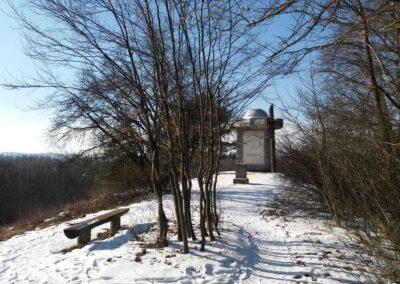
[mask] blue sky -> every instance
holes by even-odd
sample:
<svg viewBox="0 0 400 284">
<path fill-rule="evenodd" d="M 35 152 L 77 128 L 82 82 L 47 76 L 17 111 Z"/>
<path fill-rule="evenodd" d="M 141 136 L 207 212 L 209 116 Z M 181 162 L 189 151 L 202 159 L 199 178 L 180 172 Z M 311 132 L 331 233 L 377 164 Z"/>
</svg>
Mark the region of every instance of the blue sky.
<svg viewBox="0 0 400 284">
<path fill-rule="evenodd" d="M 22 152 L 33 153 L 53 151 L 47 144 L 45 140 L 45 131 L 49 124 L 49 113 L 34 111 L 29 111 L 41 94 L 27 90 L 11 91 L 0 87 L 0 152 Z M 11 80 L 13 77 L 20 78 L 24 75 L 29 75 L 34 73 L 34 65 L 32 61 L 24 55 L 22 45 L 22 32 L 17 29 L 18 25 L 13 19 L 0 12 L 0 81 Z M 0 2 L 0 8 L 3 12 L 7 8 L 5 2 Z"/>
<path fill-rule="evenodd" d="M 50 124 L 51 113 L 48 111 L 42 111 L 32 110 L 38 100 L 47 94 L 42 91 L 22 90 L 14 91 L 0 87 L 0 152 L 16 152 L 29 153 L 60 152 L 64 151 L 49 144 L 46 138 L 46 131 Z M 2 13 L 8 10 L 7 5 L 3 0 L 0 1 L 0 82 L 9 81 L 14 78 L 21 78 L 35 74 L 35 66 L 31 59 L 24 54 L 22 45 L 23 39 L 22 31 L 18 29 L 18 25 L 15 20 Z M 277 80 L 274 86 L 267 89 L 263 95 L 273 102 L 277 94 L 286 96 L 294 91 L 294 87 L 296 83 L 294 79 Z M 267 108 L 267 103 L 264 98 L 260 97 L 253 102 L 250 107 Z M 275 26 L 278 30 L 283 28 L 285 22 L 278 22 Z M 279 109 L 276 114 L 279 116 Z"/>
</svg>

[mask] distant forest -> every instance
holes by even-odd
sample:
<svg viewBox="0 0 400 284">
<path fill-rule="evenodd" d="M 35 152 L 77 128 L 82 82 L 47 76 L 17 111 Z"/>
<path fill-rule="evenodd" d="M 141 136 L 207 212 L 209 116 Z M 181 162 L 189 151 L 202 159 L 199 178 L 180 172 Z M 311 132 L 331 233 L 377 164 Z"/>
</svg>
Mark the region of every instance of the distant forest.
<svg viewBox="0 0 400 284">
<path fill-rule="evenodd" d="M 114 161 L 95 158 L 83 158 L 75 159 L 64 157 L 56 158 L 44 156 L 0 156 L 0 225 L 9 224 L 30 219 L 34 216 L 41 216 L 47 212 L 60 210 L 66 205 L 97 195 L 117 194 L 123 192 L 134 192 L 143 194 L 147 189 L 147 185 L 141 171 L 132 169 L 127 162 L 122 165 L 121 161 Z"/>
</svg>

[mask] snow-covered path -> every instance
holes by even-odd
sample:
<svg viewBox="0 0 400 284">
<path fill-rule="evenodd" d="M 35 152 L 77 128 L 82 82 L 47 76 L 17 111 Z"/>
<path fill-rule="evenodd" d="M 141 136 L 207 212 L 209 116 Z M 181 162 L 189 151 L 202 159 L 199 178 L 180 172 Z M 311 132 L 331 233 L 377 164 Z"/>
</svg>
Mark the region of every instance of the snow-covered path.
<svg viewBox="0 0 400 284">
<path fill-rule="evenodd" d="M 223 173 L 218 180 L 222 213 L 222 239 L 208 244 L 206 252 L 200 252 L 198 242 L 191 242 L 191 253 L 185 256 L 179 253 L 180 244 L 172 241 L 170 247 L 163 250 L 141 248 L 140 243 L 133 239 L 130 230 L 133 226 L 136 233 L 150 229 L 141 235 L 145 241 L 154 240 L 155 202 L 147 201 L 129 206 L 130 212 L 122 218 L 122 225 L 126 226 L 114 237 L 104 240 L 95 240 L 85 247 L 65 253 L 59 252 L 63 249 L 74 246 L 77 240 L 67 240 L 62 231 L 68 224 L 62 224 L 39 230 L 29 232 L 0 243 L 0 283 L 122 283 L 283 283 L 305 281 L 320 283 L 358 283 L 365 280 L 357 264 L 352 257 L 356 252 L 352 244 L 344 244 L 339 240 L 346 235 L 343 230 L 329 225 L 326 220 L 319 218 L 312 218 L 302 214 L 269 214 L 276 196 L 280 194 L 283 182 L 277 175 L 261 173 L 250 173 L 249 178 L 251 183 L 247 185 L 232 185 L 233 173 Z M 173 205 L 171 197 L 167 195 L 164 206 L 169 219 L 173 220 Z M 92 237 L 108 226 L 104 225 L 92 231 Z M 196 197 L 193 204 L 195 212 L 197 205 Z"/>
</svg>

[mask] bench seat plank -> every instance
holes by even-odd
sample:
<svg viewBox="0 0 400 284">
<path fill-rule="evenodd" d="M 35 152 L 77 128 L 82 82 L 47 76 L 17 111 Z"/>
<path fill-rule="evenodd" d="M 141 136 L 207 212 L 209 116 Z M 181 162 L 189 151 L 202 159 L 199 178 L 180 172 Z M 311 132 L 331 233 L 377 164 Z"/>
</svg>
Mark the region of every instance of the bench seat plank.
<svg viewBox="0 0 400 284">
<path fill-rule="evenodd" d="M 98 226 L 111 221 L 116 218 L 120 218 L 120 217 L 125 214 L 130 210 L 127 208 L 120 208 L 122 209 L 117 209 L 112 211 L 85 221 L 80 222 L 69 227 L 65 229 L 64 228 L 64 233 L 67 237 L 68 238 L 73 239 L 78 237 L 82 231 L 91 229 Z"/>
</svg>

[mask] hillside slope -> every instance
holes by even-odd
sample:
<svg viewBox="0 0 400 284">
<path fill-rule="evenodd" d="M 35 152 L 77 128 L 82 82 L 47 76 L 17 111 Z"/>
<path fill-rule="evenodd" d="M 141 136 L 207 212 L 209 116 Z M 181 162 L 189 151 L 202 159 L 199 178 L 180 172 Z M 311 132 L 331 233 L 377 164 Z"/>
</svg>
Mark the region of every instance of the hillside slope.
<svg viewBox="0 0 400 284">
<path fill-rule="evenodd" d="M 29 232 L 0 243 L 0 283 L 88 283 L 224 283 L 286 283 L 294 281 L 317 281 L 317 283 L 354 283 L 366 280 L 366 274 L 354 256 L 358 253 L 356 244 L 342 241 L 346 235 L 342 229 L 335 227 L 325 218 L 316 217 L 300 212 L 282 212 L 275 198 L 283 195 L 284 181 L 275 174 L 249 173 L 250 185 L 232 185 L 233 173 L 222 173 L 219 179 L 220 206 L 223 212 L 222 224 L 222 238 L 216 242 L 208 244 L 204 253 L 200 252 L 198 242 L 190 242 L 191 252 L 187 255 L 179 254 L 180 244 L 172 241 L 170 247 L 163 250 L 144 248 L 145 243 L 154 241 L 156 233 L 155 228 L 156 213 L 154 201 L 146 201 L 129 206 L 130 212 L 122 218 L 123 229 L 114 237 L 103 240 L 94 240 L 86 247 L 69 250 L 76 244 L 76 240 L 68 240 L 63 233 L 63 229 L 69 225 L 65 223 L 43 229 Z M 174 218 L 172 196 L 166 196 L 165 209 L 172 226 Z M 105 230 L 109 225 L 104 225 L 92 231 L 92 237 Z M 132 230 L 141 236 L 143 242 L 133 239 Z M 195 188 L 193 206 L 197 208 L 198 193 Z M 96 214 L 85 216 L 90 219 Z"/>
</svg>

